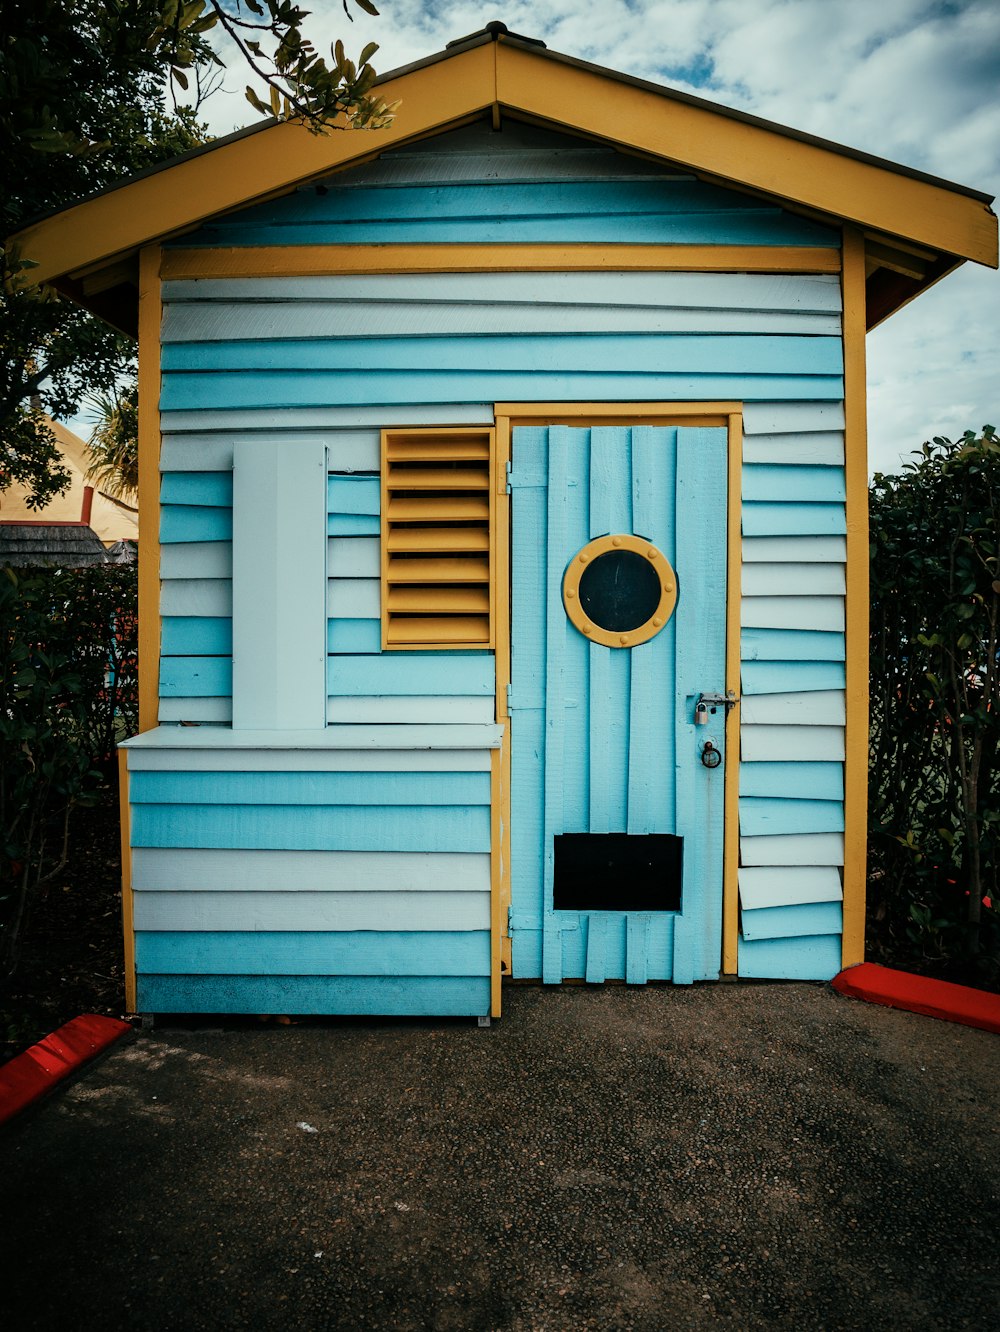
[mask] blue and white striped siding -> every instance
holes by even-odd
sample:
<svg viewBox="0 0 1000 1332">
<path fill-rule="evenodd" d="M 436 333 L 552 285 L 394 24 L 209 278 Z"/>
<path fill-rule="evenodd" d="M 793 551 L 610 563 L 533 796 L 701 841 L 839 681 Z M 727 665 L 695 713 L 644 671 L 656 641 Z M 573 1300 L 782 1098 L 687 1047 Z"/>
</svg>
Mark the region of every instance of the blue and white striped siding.
<svg viewBox="0 0 1000 1332">
<path fill-rule="evenodd" d="M 490 749 L 405 750 L 410 728 L 393 728 L 398 748 L 376 750 L 195 748 L 129 747 L 129 770 L 138 1006 L 141 1011 L 268 1012 L 483 1015 L 490 1010 Z"/>
<path fill-rule="evenodd" d="M 231 650 L 227 483 L 225 471 L 242 436 L 282 432 L 291 449 L 299 439 L 324 438 L 331 465 L 329 517 L 329 650 L 334 657 L 378 653 L 380 645 L 378 555 L 378 425 L 490 421 L 492 402 L 505 396 L 551 398 L 711 397 L 740 398 L 816 388 L 818 362 L 834 373 L 822 377 L 824 394 L 841 395 L 839 284 L 831 277 L 709 274 L 554 274 L 177 281 L 164 283 L 163 610 L 162 721 L 229 721 L 226 653 Z M 219 407 L 276 372 L 240 373 L 266 343 L 286 358 L 306 359 L 310 349 L 336 359 L 343 347 L 360 363 L 385 366 L 392 357 L 413 367 L 396 375 L 385 407 L 353 407 L 335 395 L 355 397 L 358 375 L 338 375 L 326 408 L 313 407 L 315 371 L 288 372 L 293 402 L 278 410 L 279 393 L 265 393 L 269 408 Z M 329 719 L 340 720 L 402 720 L 418 707 L 424 719 L 488 720 L 486 693 L 443 695 L 429 688 L 418 705 L 374 697 L 382 682 L 369 672 L 370 692 L 345 702 L 352 690 L 340 684 L 337 660 L 331 660 Z M 474 357 L 479 369 L 439 382 L 440 402 L 408 405 L 417 384 L 427 386 L 449 357 Z M 670 370 L 709 364 L 727 374 L 713 374 L 711 386 L 688 382 L 677 392 Z M 171 410 L 172 386 L 180 378 L 197 397 L 193 404 Z M 584 373 L 580 366 L 628 364 L 628 373 Z M 504 360 L 528 367 L 516 385 L 503 372 Z M 408 321 L 419 336 L 384 336 Z M 609 321 L 624 330 L 612 336 L 594 332 Z M 546 361 L 563 366 L 552 376 L 541 372 Z M 202 371 L 176 370 L 179 357 Z M 564 385 L 566 372 L 580 381 L 570 392 Z M 718 331 L 735 325 L 742 331 L 730 337 Z M 204 467 L 197 486 L 191 472 Z M 461 389 L 474 396 L 455 402 Z"/>
<path fill-rule="evenodd" d="M 840 970 L 844 844 L 843 770 L 845 706 L 845 536 L 843 413 L 840 404 L 748 404 L 744 420 L 740 815 L 740 905 L 739 973 L 746 976 L 828 979 Z"/>
<path fill-rule="evenodd" d="M 498 135 L 483 123 L 440 135 L 416 146 L 390 151 L 380 160 L 305 187 L 283 200 L 261 204 L 215 220 L 176 242 L 180 246 L 263 246 L 432 242 L 517 243 L 561 242 L 745 244 L 830 246 L 837 243 L 829 229 L 787 213 L 775 206 L 570 137 L 509 122 Z"/>
<path fill-rule="evenodd" d="M 164 483 L 188 473 L 222 473 L 231 467 L 234 444 L 248 433 L 324 439 L 336 476 L 375 480 L 381 426 L 490 423 L 495 400 L 742 400 L 746 405 L 744 534 L 747 580 L 745 623 L 740 970 L 747 975 L 829 975 L 839 967 L 839 840 L 830 781 L 808 796 L 799 779 L 817 764 L 834 776 L 842 755 L 843 623 L 843 499 L 835 487 L 843 461 L 842 365 L 839 281 L 834 276 L 602 272 L 175 281 L 165 283 L 162 419 Z M 237 215 L 183 239 L 186 245 L 288 244 L 381 239 L 548 240 L 639 240 L 836 245 L 837 234 L 590 145 L 530 131 L 484 137 L 472 127 L 334 178 L 325 195 L 310 191 Z M 164 720 L 227 720 L 229 703 L 223 689 L 229 636 L 224 506 L 186 499 L 166 500 L 181 509 L 219 509 L 217 528 L 164 542 Z M 331 681 L 340 662 L 361 658 L 340 677 L 367 685 L 378 653 L 374 529 L 330 532 Z M 386 721 L 425 710 L 435 695 L 383 695 L 385 715 L 366 710 L 373 694 L 354 694 L 347 714 L 331 685 L 333 715 Z M 484 702 L 481 660 L 469 653 L 469 719 Z M 375 514 L 330 509 L 343 527 Z M 183 671 L 203 671 L 206 684 L 188 692 Z M 813 565 L 822 566 L 822 585 L 808 580 Z M 777 795 L 783 775 L 796 783 Z M 803 714 L 799 694 L 812 694 Z"/>
<path fill-rule="evenodd" d="M 379 475 L 331 474 L 328 481 L 328 722 L 492 722 L 496 672 L 489 653 L 385 655 L 373 663 L 366 654 L 380 654 Z M 232 479 L 230 471 L 164 471 L 161 482 L 161 561 L 163 630 L 160 687 L 160 721 L 228 722 L 231 718 L 232 672 Z M 378 433 L 347 432 L 342 454 L 338 432 L 330 434 L 332 462 L 377 462 Z"/>
</svg>

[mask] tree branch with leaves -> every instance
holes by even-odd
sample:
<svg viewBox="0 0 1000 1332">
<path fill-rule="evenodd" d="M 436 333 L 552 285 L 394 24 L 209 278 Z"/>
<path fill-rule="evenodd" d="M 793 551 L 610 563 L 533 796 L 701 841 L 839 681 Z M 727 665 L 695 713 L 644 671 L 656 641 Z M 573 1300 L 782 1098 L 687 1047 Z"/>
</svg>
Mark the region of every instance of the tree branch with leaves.
<svg viewBox="0 0 1000 1332">
<path fill-rule="evenodd" d="M 335 128 L 381 128 L 391 123 L 394 108 L 372 93 L 377 76 L 370 62 L 379 45 L 367 43 L 356 63 L 349 59 L 339 38 L 331 47 L 331 63 L 327 63 L 301 29 L 309 13 L 291 0 L 235 0 L 231 7 L 219 0 L 167 0 L 162 5 L 159 24 L 149 38 L 150 48 L 166 53 L 172 85 L 189 90 L 189 72 L 208 61 L 223 65 L 221 58 L 207 43 L 207 34 L 224 33 L 252 71 L 270 91 L 266 102 L 250 84 L 246 88 L 247 102 L 264 115 L 303 124 L 315 133 L 326 133 Z M 374 17 L 379 12 L 371 0 L 352 0 L 359 9 Z M 341 0 L 346 17 L 353 21 L 348 0 Z"/>
<path fill-rule="evenodd" d="M 355 65 L 338 40 L 325 61 L 302 31 L 308 12 L 290 0 L 104 0 L 36 0 L 9 8 L 0 31 L 0 153 L 7 187 L 0 198 L 1 235 L 11 235 L 37 215 L 68 205 L 119 180 L 207 142 L 207 127 L 197 121 L 197 109 L 224 63 L 211 41 L 222 35 L 269 91 L 266 99 L 249 87 L 246 96 L 257 112 L 302 124 L 317 134 L 338 128 L 379 128 L 390 121 L 393 110 L 374 94 L 373 44 L 367 44 Z M 30 505 L 42 506 L 69 482 L 45 418 L 65 419 L 76 414 L 86 393 L 114 394 L 134 367 L 134 343 L 63 299 L 32 286 L 29 255 L 18 255 L 8 245 L 0 254 L 0 491 L 15 482 L 27 486 Z M 168 88 L 192 94 L 193 105 L 164 106 Z M 349 19 L 351 3 L 370 15 L 378 12 L 370 0 L 341 0 Z"/>
</svg>

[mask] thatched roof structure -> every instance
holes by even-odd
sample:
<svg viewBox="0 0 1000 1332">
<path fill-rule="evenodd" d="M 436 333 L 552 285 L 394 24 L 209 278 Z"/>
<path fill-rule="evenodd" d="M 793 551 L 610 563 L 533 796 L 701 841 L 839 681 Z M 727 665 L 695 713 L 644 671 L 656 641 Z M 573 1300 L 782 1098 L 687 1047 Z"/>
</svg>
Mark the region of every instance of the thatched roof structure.
<svg viewBox="0 0 1000 1332">
<path fill-rule="evenodd" d="M 44 566 L 59 567 L 76 567 L 107 563 L 107 553 L 96 533 L 87 525 L 28 522 L 24 523 L 0 523 L 0 566 L 24 568 Z"/>
</svg>

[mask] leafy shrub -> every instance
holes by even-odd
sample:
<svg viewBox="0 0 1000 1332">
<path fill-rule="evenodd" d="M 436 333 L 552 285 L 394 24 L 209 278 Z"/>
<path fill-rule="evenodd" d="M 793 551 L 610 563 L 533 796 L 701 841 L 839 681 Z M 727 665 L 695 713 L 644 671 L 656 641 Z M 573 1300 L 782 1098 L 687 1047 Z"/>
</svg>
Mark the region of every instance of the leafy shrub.
<svg viewBox="0 0 1000 1332">
<path fill-rule="evenodd" d="M 947 975 L 994 983 L 1000 978 L 1000 910 L 998 906 L 1000 826 L 1000 441 L 990 425 L 978 437 L 969 430 L 956 442 L 938 437 L 923 446 L 899 476 L 876 475 L 871 490 L 871 704 L 869 883 L 869 931 L 875 953 Z"/>
<path fill-rule="evenodd" d="M 65 865 L 70 815 L 75 807 L 93 802 L 110 773 L 116 741 L 137 728 L 136 575 L 134 567 L 109 565 L 67 570 L 0 570 L 0 915 L 0 975 L 10 974 L 16 964 L 18 943 L 35 893 Z"/>
</svg>

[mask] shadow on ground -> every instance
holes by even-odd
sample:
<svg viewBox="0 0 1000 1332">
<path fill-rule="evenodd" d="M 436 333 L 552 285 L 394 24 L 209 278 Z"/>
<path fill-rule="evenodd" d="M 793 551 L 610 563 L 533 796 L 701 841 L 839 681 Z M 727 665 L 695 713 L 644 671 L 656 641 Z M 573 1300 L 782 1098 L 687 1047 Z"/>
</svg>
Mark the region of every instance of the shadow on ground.
<svg viewBox="0 0 1000 1332">
<path fill-rule="evenodd" d="M 509 989 L 504 1020 L 486 1031 L 465 1023 L 337 1023 L 274 1027 L 160 1027 L 117 1052 L 0 1139 L 4 1240 L 0 1318 L 10 1328 L 266 1329 L 659 1329 L 715 1326 L 836 1329 L 993 1328 L 1000 1297 L 995 1253 L 1000 1175 L 995 1099 L 1000 1077 L 998 1037 L 840 998 L 823 986 L 768 984 L 632 989 Z"/>
</svg>

